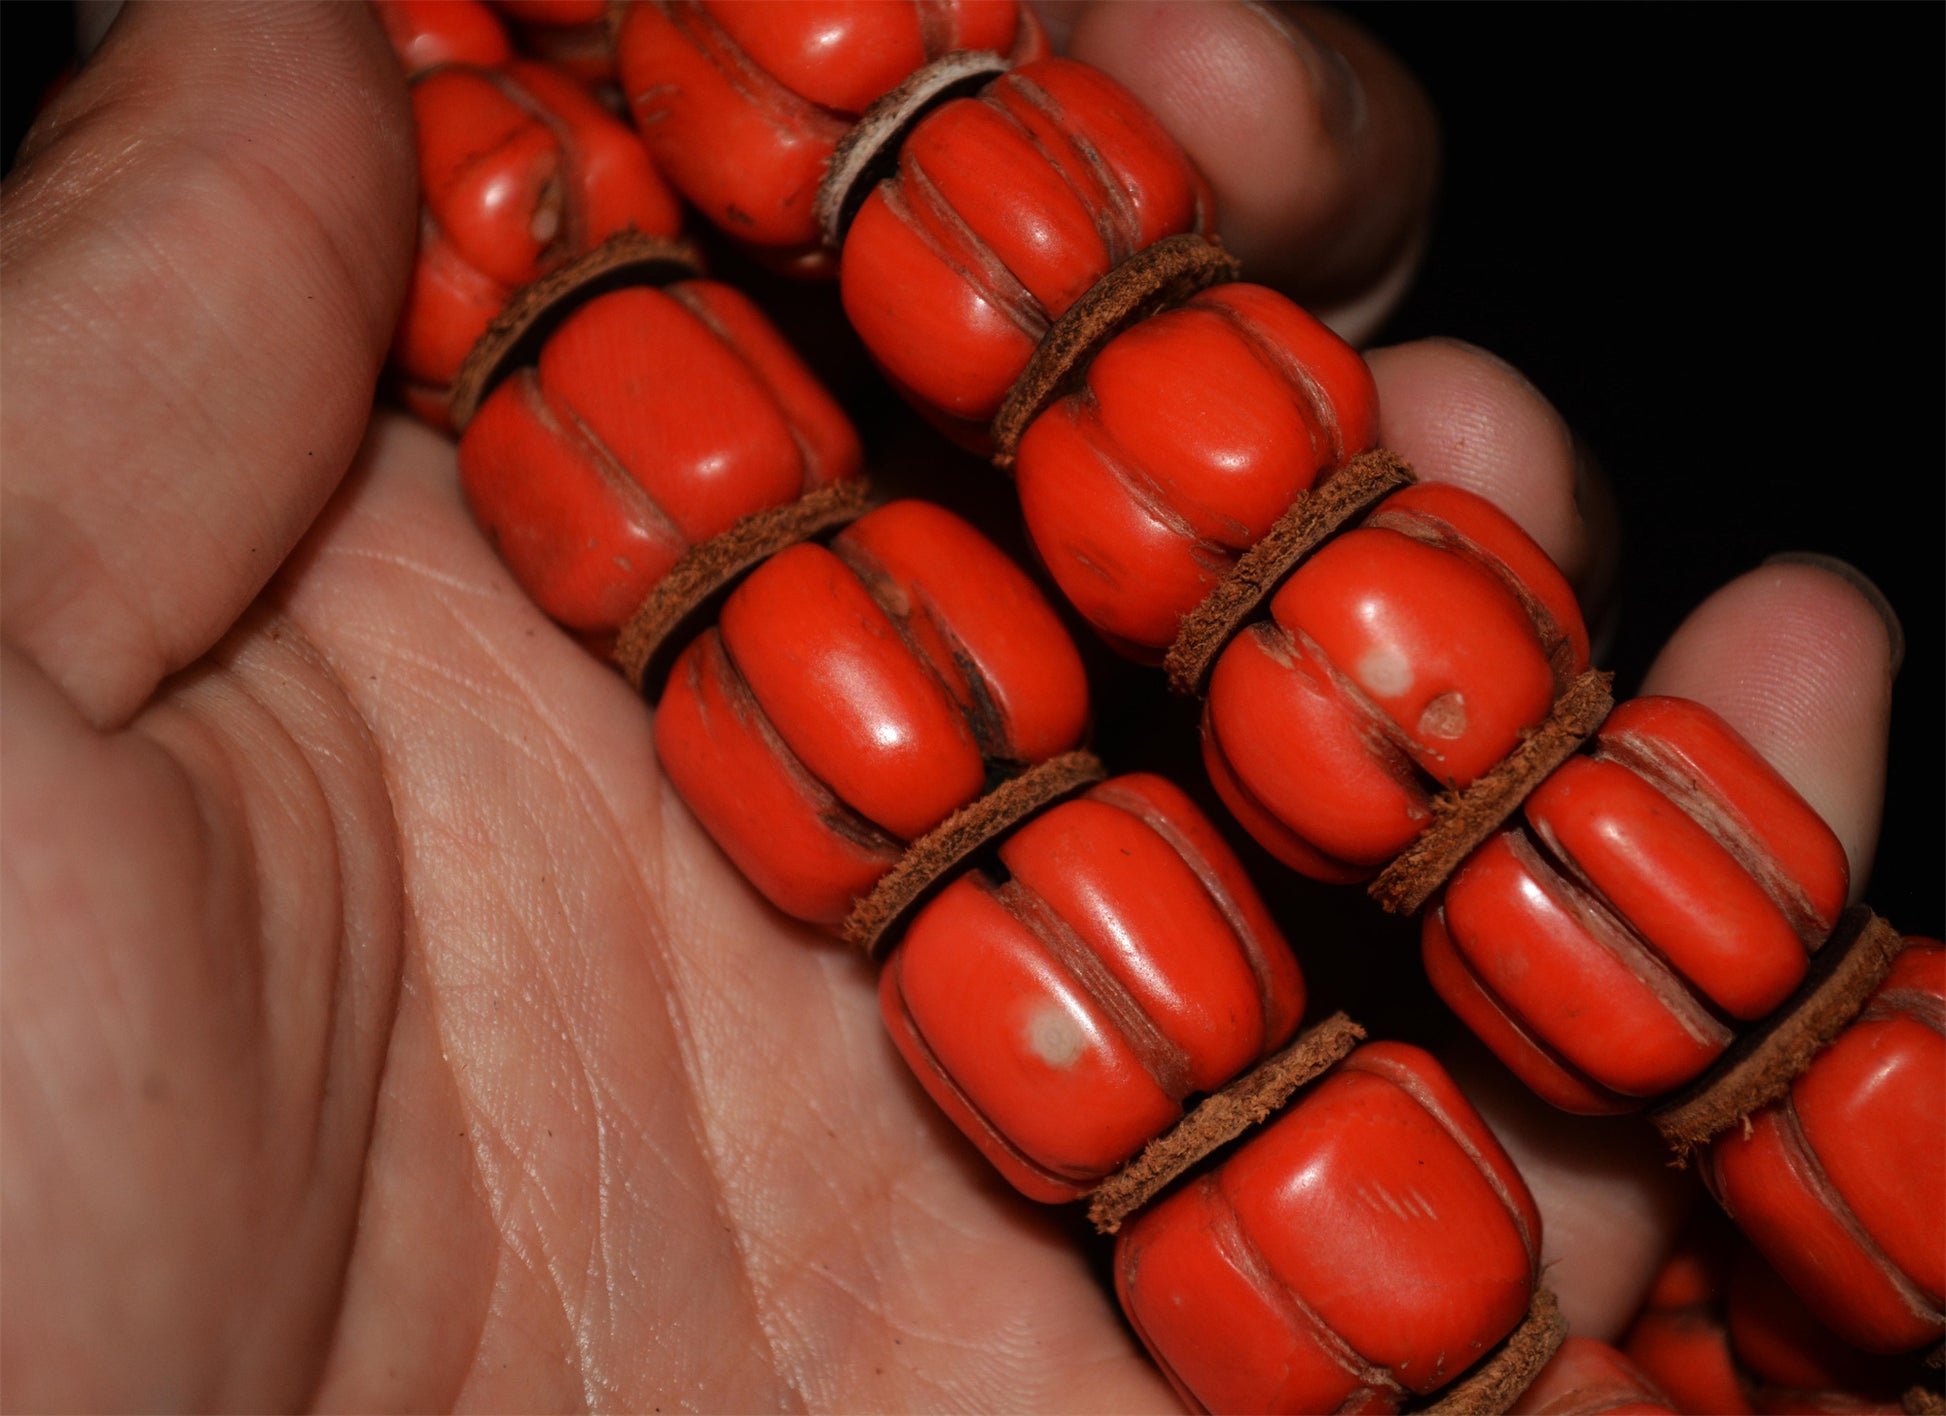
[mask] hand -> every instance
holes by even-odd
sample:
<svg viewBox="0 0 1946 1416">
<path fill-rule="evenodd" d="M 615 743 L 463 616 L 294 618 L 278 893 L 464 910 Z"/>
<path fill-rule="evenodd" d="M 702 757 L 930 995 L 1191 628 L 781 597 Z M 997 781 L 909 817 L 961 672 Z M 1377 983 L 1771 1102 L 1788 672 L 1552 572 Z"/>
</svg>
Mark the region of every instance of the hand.
<svg viewBox="0 0 1946 1416">
<path fill-rule="evenodd" d="M 445 442 L 394 417 L 366 418 L 415 227 L 403 97 L 388 53 L 358 9 L 133 9 L 49 116 L 5 193 L 4 642 L 0 1045 L 6 1263 L 0 1274 L 0 1399 L 10 1406 L 700 1406 L 1167 1408 L 1171 1403 L 1058 1214 L 1018 1201 L 930 1107 L 881 1035 L 867 966 L 770 912 L 738 880 L 657 777 L 641 703 L 526 605 L 466 518 Z M 1862 879 L 1882 762 L 1886 644 L 1881 620 L 1843 579 L 1795 568 L 1739 583 L 1679 636 L 1657 688 L 1706 697 L 1771 753 L 1845 837 Z M 1575 509 L 1573 443 L 1532 387 L 1478 351 L 1433 343 L 1377 357 L 1389 441 L 1431 475 L 1467 481 L 1509 506 L 1585 586 L 1611 541 Z M 1608 1250 L 1643 1255 L 1666 1217 L 1622 1179 L 1599 1236 L 1556 1223 L 1557 1287 L 1592 1311 L 1632 1281 Z M 1587 1198 L 1588 1146 L 1578 1140 L 1527 1161 L 1537 1192 Z M 1846 661 L 1786 702 L 1740 690 L 1739 669 L 1784 672 L 1816 655 Z"/>
</svg>

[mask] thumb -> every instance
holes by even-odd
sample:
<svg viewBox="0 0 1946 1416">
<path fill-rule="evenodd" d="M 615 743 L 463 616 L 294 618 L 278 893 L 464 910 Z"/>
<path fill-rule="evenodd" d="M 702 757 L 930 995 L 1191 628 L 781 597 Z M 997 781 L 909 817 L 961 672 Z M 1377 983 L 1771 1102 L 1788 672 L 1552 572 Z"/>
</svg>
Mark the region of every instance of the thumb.
<svg viewBox="0 0 1946 1416">
<path fill-rule="evenodd" d="M 227 628 L 275 570 L 336 485 L 360 439 L 407 270 L 413 235 L 413 171 L 403 81 L 366 6 L 277 4 L 131 6 L 28 139 L 0 202 L 0 296 L 7 310 L 0 454 L 8 473 L 0 498 L 0 614 L 8 643 L 38 665 L 97 727 L 125 722 L 163 677 L 197 658 Z"/>
</svg>

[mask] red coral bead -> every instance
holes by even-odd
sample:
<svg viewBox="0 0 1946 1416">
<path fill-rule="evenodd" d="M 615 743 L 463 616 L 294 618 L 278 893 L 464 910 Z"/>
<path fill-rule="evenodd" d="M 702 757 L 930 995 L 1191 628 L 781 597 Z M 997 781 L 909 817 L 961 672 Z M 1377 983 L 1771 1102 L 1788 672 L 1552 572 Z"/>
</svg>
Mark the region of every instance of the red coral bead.
<svg viewBox="0 0 1946 1416">
<path fill-rule="evenodd" d="M 1549 711 L 1556 693 L 1587 665 L 1587 637 L 1571 592 L 1551 562 L 1512 521 L 1486 501 L 1456 488 L 1423 484 L 1392 495 L 1359 527 L 1329 542 L 1296 570 L 1270 602 L 1270 619 L 1246 628 L 1220 655 L 1211 677 L 1204 721 L 1205 758 L 1217 789 L 1252 834 L 1294 869 L 1328 879 L 1360 879 L 1412 841 L 1429 820 L 1431 795 L 1442 786 L 1465 786 L 1510 751 Z"/>
<path fill-rule="evenodd" d="M 1727 1294 L 1727 1319 L 1730 1341 L 1739 1360 L 1763 1385 L 1757 1403 L 1760 1410 L 1831 1410 L 1864 1412 L 1878 1399 L 1879 1409 L 1899 1412 L 1898 1396 L 1911 1382 L 1910 1364 L 1893 1357 L 1866 1353 L 1844 1342 L 1826 1327 L 1757 1252 L 1745 1246 L 1737 1257 Z"/>
<path fill-rule="evenodd" d="M 853 0 L 663 0 L 629 8 L 616 44 L 620 80 L 643 138 L 674 185 L 716 225 L 780 261 L 798 261 L 806 271 L 826 273 L 813 201 L 832 153 L 866 107 L 925 64 L 955 49 L 988 50 L 1026 61 L 1044 47 L 1039 26 L 1011 0 L 860 4 Z"/>
<path fill-rule="evenodd" d="M 1615 1348 L 1587 1337 L 1569 1336 L 1528 1387 L 1508 1409 L 1510 1416 L 1672 1416 L 1675 1409 L 1651 1379 Z"/>
<path fill-rule="evenodd" d="M 1751 1117 L 1746 1131 L 1732 1129 L 1713 1142 L 1704 1167 L 1704 1178 L 1739 1226 L 1817 1316 L 1844 1340 L 1869 1351 L 1898 1352 L 1938 1340 L 1946 1330 L 1946 1025 L 1946 947 L 1926 940 L 1908 945 L 1858 1018 L 1799 1075 L 1786 1098 Z"/>
<path fill-rule="evenodd" d="M 1036 550 L 1067 597 L 1093 626 L 1130 654 L 1153 661 L 1175 637 L 1180 620 L 1270 527 L 1298 495 L 1347 458 L 1376 444 L 1378 414 L 1376 388 L 1362 358 L 1331 331 L 1282 296 L 1261 287 L 1237 284 L 1207 291 L 1118 335 L 1091 361 L 1084 384 L 1037 417 L 1021 439 L 1014 468 L 1022 507 Z"/>
<path fill-rule="evenodd" d="M 1719 717 L 1701 705 L 1678 699 L 1645 697 L 1621 705 L 1599 731 L 1592 754 L 1563 763 L 1524 803 L 1527 830 L 1509 829 L 1492 838 L 1461 866 L 1423 927 L 1424 957 L 1434 988 L 1537 1093 L 1567 1110 L 1618 1111 L 1684 1084 L 1720 1055 L 1733 1033 L 1725 1020 L 1755 1020 L 1779 1006 L 1797 986 L 1844 903 L 1849 876 L 1842 846 L 1810 806 Z"/>
<path fill-rule="evenodd" d="M 924 1087 L 1012 1184 L 1033 1198 L 1054 1202 L 1083 1194 L 1179 1117 L 1189 1096 L 1214 1089 L 1288 1041 L 1304 1008 L 1304 988 L 1294 959 L 1234 856 L 1186 796 L 1160 778 L 1138 775 L 1114 779 L 1018 828 L 1000 849 L 1004 882 L 975 871 L 955 881 L 917 916 L 881 975 L 880 1005 L 892 1037 Z"/>
<path fill-rule="evenodd" d="M 409 76 L 438 66 L 456 64 L 491 67 L 506 63 L 514 57 L 503 23 L 482 0 L 372 0 L 375 11 L 388 40 Z"/>
<path fill-rule="evenodd" d="M 1625 1355 L 1669 1396 L 1678 1411 L 1723 1416 L 1752 1416 L 1753 1408 L 1731 1349 L 1724 1311 L 1728 1279 L 1729 1245 L 1735 1233 L 1717 1216 L 1715 1225 L 1690 1223 L 1659 1272 L 1621 1347 Z"/>
<path fill-rule="evenodd" d="M 625 229 L 672 235 L 680 224 L 679 206 L 632 134 L 565 75 L 545 65 L 518 61 L 496 70 L 452 66 L 422 74 L 412 85 L 423 206 L 419 250 L 391 356 L 394 368 L 416 392 L 415 409 L 437 408 L 466 354 L 517 289 Z"/>
<path fill-rule="evenodd" d="M 1171 234 L 1207 230 L 1212 218 L 1206 186 L 1173 140 L 1132 95 L 1101 73 L 1080 64 L 1052 59 L 1023 65 L 989 85 L 979 98 L 954 100 L 935 109 L 913 130 L 900 152 L 897 170 L 866 199 L 847 237 L 841 274 L 842 299 L 854 327 L 890 378 L 947 427 L 975 441 L 1053 321 L 1121 260 Z"/>
<path fill-rule="evenodd" d="M 656 746 L 665 773 L 722 849 L 763 894 L 786 913 L 824 925 L 837 924 L 913 840 L 983 793 L 990 775 L 1072 748 L 1087 725 L 1087 693 L 1079 656 L 1059 621 L 1022 572 L 966 523 L 925 502 L 899 502 L 871 512 L 824 546 L 800 543 L 768 559 L 730 594 L 717 625 L 684 650 L 657 708 Z"/>
<path fill-rule="evenodd" d="M 792 500 L 808 490 L 857 475 L 861 453 L 850 423 L 766 319 L 739 292 L 713 282 L 691 280 L 659 290 L 629 289 L 601 296 L 576 311 L 546 342 L 536 366 L 515 371 L 484 403 L 460 441 L 460 477 L 475 515 L 531 598 L 560 623 L 592 635 L 612 634 L 634 611 L 685 548 L 728 529 L 738 518 Z"/>
<path fill-rule="evenodd" d="M 1411 1394 L 1428 1393 L 1457 1377 L 1523 1318 L 1537 1278 L 1541 1219 L 1523 1180 L 1482 1120 L 1430 1055 L 1396 1043 L 1362 1047 L 1224 1162 L 1137 1216 L 1123 1231 L 1114 1252 L 1117 1293 L 1138 1335 L 1185 1399 L 1210 1411 L 1394 1411 Z"/>
</svg>

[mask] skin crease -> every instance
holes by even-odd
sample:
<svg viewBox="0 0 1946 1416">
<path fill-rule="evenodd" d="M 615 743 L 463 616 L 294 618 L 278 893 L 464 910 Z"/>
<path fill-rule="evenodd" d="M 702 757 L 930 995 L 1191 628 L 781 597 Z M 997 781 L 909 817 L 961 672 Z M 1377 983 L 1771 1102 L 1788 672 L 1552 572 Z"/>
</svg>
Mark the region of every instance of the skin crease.
<svg viewBox="0 0 1946 1416">
<path fill-rule="evenodd" d="M 1174 1404 L 1064 1229 L 1002 1185 L 905 1075 L 879 1023 L 868 969 L 763 907 L 659 782 L 640 702 L 529 607 L 469 523 L 442 438 L 367 407 L 407 262 L 414 218 L 402 88 L 375 26 L 355 6 L 131 9 L 50 114 L 6 188 L 3 640 L 0 955 L 0 1402 L 10 1407 L 546 1407 L 1170 1409 Z M 1890 680 L 1883 622 L 1846 580 L 1794 566 L 1739 580 L 1679 631 L 1652 687 L 1706 698 L 1767 751 L 1838 828 L 1863 879 L 1882 770 L 1885 698 L 1830 686 Z M 1584 584 L 1608 535 L 1574 511 L 1572 446 L 1530 386 L 1464 347 L 1420 344 L 1375 359 L 1392 441 L 1421 467 L 1500 498 Z M 1620 1181 L 1608 1223 L 1563 1225 L 1554 1280 L 1573 1312 L 1619 1312 L 1665 1218 Z M 1570 1127 L 1508 1138 L 1543 1201 L 1591 1161 Z"/>
</svg>

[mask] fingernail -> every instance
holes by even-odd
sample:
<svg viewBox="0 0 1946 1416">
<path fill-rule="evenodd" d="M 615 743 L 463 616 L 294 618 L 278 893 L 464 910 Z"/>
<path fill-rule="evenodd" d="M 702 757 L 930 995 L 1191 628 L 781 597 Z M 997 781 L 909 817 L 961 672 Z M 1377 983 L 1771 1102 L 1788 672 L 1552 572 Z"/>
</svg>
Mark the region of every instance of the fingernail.
<svg viewBox="0 0 1946 1416">
<path fill-rule="evenodd" d="M 1289 7 L 1273 6 L 1260 0 L 1244 0 L 1245 6 L 1262 18 L 1304 64 L 1318 99 L 1320 111 L 1326 130 L 1339 139 L 1349 139 L 1361 135 L 1369 123 L 1369 112 L 1362 84 L 1346 56 L 1320 36 L 1316 28 Z"/>
<path fill-rule="evenodd" d="M 1810 552 L 1784 552 L 1767 557 L 1763 565 L 1803 565 L 1822 570 L 1844 581 L 1855 589 L 1877 613 L 1884 625 L 1887 634 L 1891 676 L 1895 681 L 1902 666 L 1905 650 L 1905 635 L 1899 618 L 1889 600 L 1874 582 L 1850 563 L 1832 556 Z"/>
</svg>

